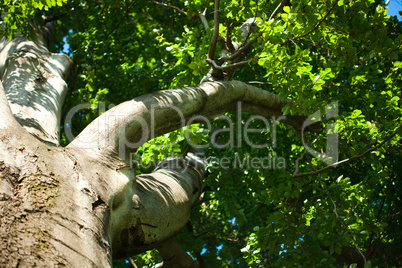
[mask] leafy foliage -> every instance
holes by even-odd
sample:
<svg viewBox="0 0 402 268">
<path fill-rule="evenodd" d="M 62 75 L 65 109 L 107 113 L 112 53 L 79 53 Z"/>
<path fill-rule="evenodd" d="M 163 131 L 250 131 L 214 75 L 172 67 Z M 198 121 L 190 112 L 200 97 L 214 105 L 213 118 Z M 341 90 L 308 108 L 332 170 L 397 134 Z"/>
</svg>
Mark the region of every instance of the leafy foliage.
<svg viewBox="0 0 402 268">
<path fill-rule="evenodd" d="M 205 180 L 207 190 L 193 210 L 191 221 L 177 238 L 189 253 L 205 267 L 343 267 L 344 263 L 356 263 L 364 254 L 365 266 L 400 267 L 402 263 L 401 211 L 402 173 L 401 143 L 402 25 L 396 18 L 387 16 L 384 2 L 376 0 L 300 0 L 284 6 L 274 19 L 270 17 L 281 1 L 259 1 L 221 0 L 219 9 L 220 36 L 229 36 L 233 42 L 243 43 L 240 26 L 248 19 L 255 17 L 256 25 L 248 40 L 256 39 L 247 55 L 249 62 L 236 70 L 232 79 L 257 83 L 263 88 L 278 94 L 281 99 L 293 99 L 294 103 L 284 108 L 284 113 L 310 115 L 317 111 L 324 113 L 326 104 L 337 101 L 340 111 L 335 119 L 322 118 L 324 129 L 335 122 L 339 143 L 339 160 L 346 160 L 333 168 L 326 168 L 327 164 L 304 150 L 306 145 L 291 127 L 271 121 L 268 126 L 248 113 L 231 113 L 209 125 L 199 124 L 162 136 L 144 145 L 138 152 L 139 172 L 150 171 L 154 162 L 172 154 L 182 155 L 189 146 L 188 134 L 192 143 L 206 145 L 205 153 L 210 157 L 209 175 Z M 205 0 L 187 1 L 172 0 L 167 3 L 178 8 L 165 7 L 148 2 L 87 0 L 83 1 L 51 1 L 33 2 L 17 1 L 11 5 L 3 1 L 2 7 L 9 15 L 1 20 L 7 27 L 4 34 L 10 38 L 17 28 L 22 33 L 28 29 L 25 18 L 35 15 L 58 16 L 53 49 L 61 52 L 66 44 L 74 62 L 65 111 L 84 101 L 91 104 L 74 119 L 72 128 L 76 134 L 95 117 L 112 105 L 137 96 L 162 89 L 198 84 L 211 68 L 206 61 L 213 30 L 214 2 Z M 324 150 L 328 132 L 306 134 L 307 144 L 316 151 Z M 151 267 L 160 260 L 155 250 L 133 257 L 138 266 Z M 266 129 L 247 135 L 250 143 L 244 142 L 244 129 Z M 357 259 L 344 259 L 347 249 L 353 249 Z M 207 28 L 201 22 L 198 15 L 206 9 Z M 253 159 L 268 161 L 265 166 L 248 164 Z M 225 45 L 217 43 L 216 58 Z M 127 261 L 116 262 L 116 267 L 127 267 Z M 217 147 L 213 143 L 232 145 Z M 265 145 L 260 149 L 253 145 Z"/>
<path fill-rule="evenodd" d="M 33 36 L 32 27 L 29 25 L 34 21 L 32 20 L 35 16 L 36 21 L 41 21 L 39 22 L 45 23 L 47 19 L 40 16 L 41 11 L 48 11 L 53 7 L 59 7 L 63 5 L 68 0 L 57 0 L 19 1 L 12 1 L 2 0 L 0 3 L 1 18 L 0 23 L 0 36 L 6 36 L 9 40 L 13 38 L 17 31 L 22 34 Z"/>
</svg>

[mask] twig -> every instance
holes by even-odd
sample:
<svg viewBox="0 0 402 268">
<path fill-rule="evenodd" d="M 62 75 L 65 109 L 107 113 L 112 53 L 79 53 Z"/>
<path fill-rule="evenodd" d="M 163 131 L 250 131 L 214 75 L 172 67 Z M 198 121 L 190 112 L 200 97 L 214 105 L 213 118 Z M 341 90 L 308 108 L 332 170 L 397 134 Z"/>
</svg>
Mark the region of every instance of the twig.
<svg viewBox="0 0 402 268">
<path fill-rule="evenodd" d="M 54 15 L 56 16 L 47 17 L 45 18 L 44 23 L 44 24 L 58 20 L 60 17 L 59 15 Z"/>
<path fill-rule="evenodd" d="M 318 22 L 316 24 L 312 29 L 304 34 L 301 35 L 293 38 L 289 39 L 281 44 L 281 46 L 282 46 L 290 42 L 292 42 L 299 39 L 304 37 L 315 31 L 319 26 L 329 15 L 335 6 L 337 5 L 338 1 L 339 0 L 336 0 L 329 10 L 327 12 L 323 18 Z"/>
<path fill-rule="evenodd" d="M 252 32 L 255 25 L 256 20 L 254 16 L 253 20 L 252 24 L 251 22 L 248 28 L 247 34 L 244 37 L 244 34 L 242 34 L 243 38 L 242 41 L 242 45 L 240 46 L 244 46 L 246 43 L 246 42 L 251 34 L 251 32 Z M 247 23 L 250 19 L 245 22 Z"/>
<path fill-rule="evenodd" d="M 207 8 L 205 8 L 204 11 L 199 13 L 198 15 L 203 25 L 205 30 L 209 30 L 209 28 L 210 28 L 207 20 L 205 15 L 207 10 Z"/>
<path fill-rule="evenodd" d="M 235 63 L 223 66 L 219 66 L 214 60 L 207 59 L 206 61 L 213 66 L 214 69 L 221 70 L 225 70 L 240 66 L 245 65 L 249 63 L 249 60 L 237 62 Z"/>
<path fill-rule="evenodd" d="M 204 233 L 210 236 L 223 241 L 234 242 L 238 242 L 239 240 L 235 235 L 235 238 L 228 238 L 230 237 L 225 238 L 221 236 L 216 235 L 216 234 L 209 232 L 205 226 L 201 225 L 201 228 L 204 229 Z"/>
<path fill-rule="evenodd" d="M 108 4 L 106 2 L 102 7 L 101 11 L 100 9 L 99 15 L 102 14 Z"/>
<path fill-rule="evenodd" d="M 290 5 L 290 1 L 288 0 L 283 0 L 276 8 L 273 12 L 269 18 L 269 20 L 271 20 L 275 18 L 277 14 L 281 11 L 286 4 Z"/>
<path fill-rule="evenodd" d="M 229 21 L 227 17 L 225 15 L 224 18 L 226 25 L 227 30 L 226 37 L 226 47 L 227 47 L 229 51 L 234 52 L 235 50 L 235 49 L 232 43 L 230 35 L 231 35 L 231 29 Z"/>
<path fill-rule="evenodd" d="M 273 85 L 273 83 L 269 82 L 254 81 L 247 81 L 249 82 L 244 82 L 248 84 L 252 84 L 267 85 Z"/>
<path fill-rule="evenodd" d="M 365 264 L 367 261 L 367 260 L 365 256 L 358 247 L 356 242 L 354 238 L 353 239 L 353 235 L 349 228 L 346 224 L 342 222 L 338 215 L 337 211 L 337 207 L 331 196 L 327 193 L 326 194 L 330 199 L 334 207 L 334 211 L 336 218 L 340 223 L 342 226 L 344 228 L 352 235 L 351 238 L 354 244 L 355 249 L 357 250 L 362 257 Z"/>
<path fill-rule="evenodd" d="M 214 13 L 214 30 L 209 47 L 208 54 L 208 59 L 210 59 L 214 60 L 214 56 L 217 42 L 219 34 L 219 8 L 220 0 L 215 0 Z"/>
<path fill-rule="evenodd" d="M 333 168 L 341 164 L 343 164 L 358 158 L 360 158 L 377 149 L 384 145 L 385 143 L 391 139 L 396 135 L 399 128 L 396 130 L 388 137 L 382 142 L 376 146 L 373 147 L 358 155 L 353 156 L 351 157 L 327 166 L 321 169 L 317 170 L 313 172 L 308 172 L 299 174 L 295 174 L 294 173 L 293 178 L 306 176 L 315 175 L 327 170 L 331 168 Z"/>
<path fill-rule="evenodd" d="M 179 12 L 185 15 L 187 15 L 187 12 L 186 12 L 175 6 L 164 3 L 157 2 L 156 0 L 152 0 L 152 1 L 154 4 L 162 6 L 167 7 L 174 9 Z"/>
<path fill-rule="evenodd" d="M 307 150 L 304 150 L 303 154 L 295 161 L 295 170 L 293 174 L 293 177 L 298 173 L 299 169 L 299 162 L 303 159 L 307 152 Z"/>
<path fill-rule="evenodd" d="M 126 10 L 124 16 L 122 16 L 122 17 L 118 23 L 112 28 L 106 36 L 104 40 L 107 40 L 111 34 L 115 31 L 126 18 L 130 9 L 131 5 L 132 4 L 128 4 L 126 7 Z"/>
<path fill-rule="evenodd" d="M 389 218 L 393 218 L 398 217 L 402 214 L 402 210 L 394 214 L 390 215 L 388 215 L 381 220 L 383 223 L 383 221 L 388 219 Z"/>
<path fill-rule="evenodd" d="M 262 34 L 260 32 L 260 34 L 243 46 L 229 57 L 223 57 L 222 60 L 225 61 L 231 61 L 237 58 L 243 54 L 243 55 L 247 54 L 245 52 L 250 48 L 252 44 L 256 42 Z"/>
</svg>

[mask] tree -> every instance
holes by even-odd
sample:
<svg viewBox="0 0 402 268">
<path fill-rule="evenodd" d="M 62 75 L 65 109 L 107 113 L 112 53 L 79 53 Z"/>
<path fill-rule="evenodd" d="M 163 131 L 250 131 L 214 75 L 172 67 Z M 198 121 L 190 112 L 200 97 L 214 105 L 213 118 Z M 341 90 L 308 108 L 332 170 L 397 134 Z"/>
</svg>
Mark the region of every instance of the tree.
<svg viewBox="0 0 402 268">
<path fill-rule="evenodd" d="M 401 265 L 401 145 L 401 23 L 386 14 L 386 5 L 381 1 L 191 1 L 153 2 L 144 4 L 128 1 L 50 1 L 2 3 L 2 38 L 0 43 L 1 175 L 1 207 L 0 232 L 2 241 L 1 266 L 44 266 L 103 267 L 126 266 L 129 261 L 148 268 L 155 265 L 170 267 L 228 267 L 327 266 L 340 267 L 354 263 L 359 267 L 385 264 L 391 267 Z"/>
</svg>

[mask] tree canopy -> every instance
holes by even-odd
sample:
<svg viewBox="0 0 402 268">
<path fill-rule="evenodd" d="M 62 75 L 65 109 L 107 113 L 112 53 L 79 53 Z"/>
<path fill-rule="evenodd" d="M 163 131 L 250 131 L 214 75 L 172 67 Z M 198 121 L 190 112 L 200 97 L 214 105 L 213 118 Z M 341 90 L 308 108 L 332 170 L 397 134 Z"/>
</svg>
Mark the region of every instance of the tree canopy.
<svg viewBox="0 0 402 268">
<path fill-rule="evenodd" d="M 205 179 L 206 191 L 193 209 L 191 220 L 177 239 L 201 267 L 342 267 L 353 262 L 363 266 L 398 267 L 402 265 L 402 237 L 401 233 L 402 193 L 401 101 L 402 73 L 402 22 L 386 14 L 386 2 L 379 0 L 356 0 L 244 1 L 240 0 L 152 1 L 83 0 L 79 1 L 43 0 L 39 1 L 2 1 L 2 35 L 11 38 L 18 33 L 31 36 L 31 24 L 54 23 L 54 37 L 49 50 L 67 53 L 73 60 L 64 115 L 79 104 L 88 104 L 63 124 L 62 145 L 71 142 L 69 133 L 77 134 L 90 122 L 107 109 L 126 100 L 159 90 L 195 85 L 206 79 L 219 80 L 239 80 L 277 94 L 280 100 L 293 100 L 282 109 L 285 115 L 312 116 L 322 123 L 322 131 L 305 133 L 281 122 L 281 118 L 269 121 L 246 112 L 229 113 L 210 122 L 198 123 L 156 138 L 140 148 L 134 157 L 137 173 L 145 173 L 167 156 L 182 156 L 194 145 L 202 146 L 208 160 L 208 175 Z M 138 266 L 151 267 L 161 260 L 156 250 L 132 257 Z M 128 260 L 115 261 L 116 267 L 127 267 Z"/>
</svg>

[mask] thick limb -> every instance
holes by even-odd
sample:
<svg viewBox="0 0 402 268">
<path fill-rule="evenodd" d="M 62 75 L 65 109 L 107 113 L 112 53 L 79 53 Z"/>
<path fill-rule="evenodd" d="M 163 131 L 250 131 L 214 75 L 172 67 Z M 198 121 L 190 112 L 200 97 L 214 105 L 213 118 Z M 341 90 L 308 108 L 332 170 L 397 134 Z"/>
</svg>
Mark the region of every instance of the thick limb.
<svg viewBox="0 0 402 268">
<path fill-rule="evenodd" d="M 178 242 L 177 243 L 174 239 L 170 239 L 158 245 L 157 249 L 162 257 L 164 261 L 154 267 L 158 268 L 195 268 L 197 267 L 196 263 L 185 251 Z"/>
</svg>

